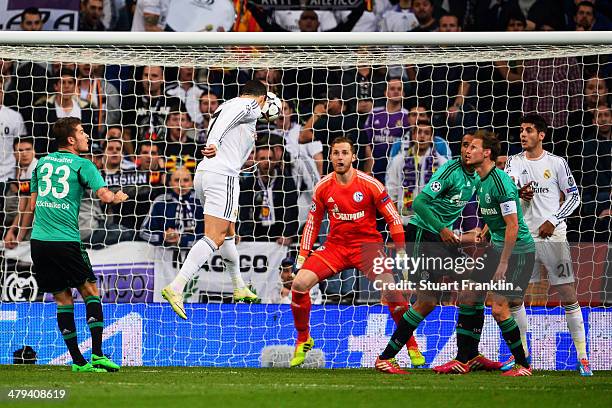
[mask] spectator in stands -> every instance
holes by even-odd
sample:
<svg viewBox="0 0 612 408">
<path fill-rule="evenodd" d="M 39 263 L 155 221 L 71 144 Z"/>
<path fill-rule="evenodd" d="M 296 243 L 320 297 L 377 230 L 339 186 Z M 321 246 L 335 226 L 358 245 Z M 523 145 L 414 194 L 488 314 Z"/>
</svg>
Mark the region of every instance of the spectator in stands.
<svg viewBox="0 0 612 408">
<path fill-rule="evenodd" d="M 460 24 L 459 18 L 455 15 L 446 13 L 442 15 L 439 19 L 439 23 L 438 32 L 459 32 L 463 30 Z"/>
<path fill-rule="evenodd" d="M 44 24 L 42 14 L 38 8 L 34 7 L 29 7 L 24 9 L 21 14 L 20 27 L 22 31 L 41 31 Z"/>
<path fill-rule="evenodd" d="M 122 141 L 123 148 L 123 152 L 122 152 L 127 160 L 132 160 L 134 153 L 134 146 L 132 142 L 128 137 L 121 126 L 110 126 L 106 132 L 104 141 L 112 139 L 117 139 Z"/>
<path fill-rule="evenodd" d="M 608 196 L 612 182 L 612 113 L 608 105 L 600 105 L 593 111 L 593 126 L 595 130 L 592 137 L 584 140 L 579 145 L 581 150 L 573 149 L 572 162 L 580 161 L 580 172 L 574 175 L 583 189 L 583 202 L 587 202 L 591 200 L 606 200 L 602 195 L 602 191 L 604 196 Z"/>
<path fill-rule="evenodd" d="M 123 170 L 134 170 L 136 165 L 123 154 L 123 142 L 120 135 L 117 137 L 109 137 L 104 144 L 103 169 L 103 173 L 108 174 L 113 174 L 118 173 Z"/>
<path fill-rule="evenodd" d="M 118 31 L 127 32 L 131 31 L 132 25 L 133 20 L 136 8 L 136 0 L 125 0 L 125 2 L 121 5 L 117 11 L 117 19 L 113 31 Z"/>
<path fill-rule="evenodd" d="M 15 248 L 19 242 L 29 240 L 33 218 L 33 213 L 30 206 L 30 182 L 33 172 L 36 167 L 38 161 L 35 157 L 34 146 L 34 140 L 30 137 L 14 138 L 13 145 L 14 153 L 16 164 L 16 170 L 7 190 L 3 210 L 6 217 L 4 221 L 9 226 L 4 237 L 4 247 L 10 249 Z"/>
<path fill-rule="evenodd" d="M 284 258 L 281 262 L 279 273 L 279 278 L 274 294 L 268 303 L 279 304 L 291 304 L 291 285 L 295 277 L 294 268 L 295 260 L 292 258 Z M 312 304 L 321 304 L 322 300 L 322 296 L 319 285 L 315 285 L 310 291 L 311 301 Z"/>
<path fill-rule="evenodd" d="M 131 31 L 136 31 L 140 32 L 144 31 L 159 32 L 164 30 L 168 6 L 169 2 L 162 0 L 140 0 L 136 2 L 133 14 L 133 19 L 131 25 Z"/>
<path fill-rule="evenodd" d="M 594 126 L 593 126 L 596 108 L 601 105 L 610 105 L 612 95 L 609 92 L 605 79 L 595 75 L 588 78 L 584 83 L 584 88 L 582 101 L 579 109 L 569 114 L 568 119 L 569 130 L 568 139 L 570 143 L 588 138 L 593 138 Z"/>
<path fill-rule="evenodd" d="M 182 102 L 178 98 L 166 96 L 164 92 L 164 69 L 160 66 L 145 66 L 140 76 L 140 80 L 136 88 L 136 93 L 135 97 L 129 98 L 124 98 L 125 102 L 123 109 L 124 115 L 123 114 L 125 130 L 130 139 L 159 141 L 163 139 L 163 133 L 167 115 L 172 111 L 184 110 Z"/>
<path fill-rule="evenodd" d="M 305 223 L 312 201 L 314 187 L 321 177 L 318 171 L 316 162 L 309 154 L 305 154 L 294 148 L 290 148 L 287 143 L 287 139 L 280 135 L 275 133 L 258 134 L 257 147 L 270 147 L 272 151 L 272 156 L 271 167 L 280 169 L 282 174 L 288 174 L 292 176 L 295 185 L 297 189 L 298 199 L 298 218 L 301 224 Z"/>
<path fill-rule="evenodd" d="M 86 64 L 78 64 L 78 89 L 81 99 L 88 101 L 93 111 L 93 127 L 94 131 L 93 138 L 99 137 L 103 135 L 107 127 L 120 125 L 121 121 L 121 97 L 115 87 L 104 78 L 103 72 L 104 66 L 99 64 Z"/>
<path fill-rule="evenodd" d="M 177 247 L 183 249 L 190 248 L 196 241 L 204 236 L 203 209 L 202 205 L 197 198 L 193 186 L 192 172 L 184 168 L 178 168 L 169 176 L 169 191 L 165 194 L 161 195 L 154 200 L 149 213 L 142 225 L 140 237 L 144 240 L 154 245 L 170 247 Z"/>
<path fill-rule="evenodd" d="M 595 1 L 579 1 L 576 5 L 576 10 L 573 19 L 576 31 L 597 31 L 610 30 L 611 26 L 610 21 L 611 15 L 609 9 L 607 15 L 597 12 Z"/>
<path fill-rule="evenodd" d="M 102 19 L 104 15 L 104 0 L 82 0 L 81 5 L 81 9 L 79 17 L 79 31 L 106 31 L 106 28 L 102 22 Z"/>
<path fill-rule="evenodd" d="M 253 78 L 261 81 L 267 86 L 269 91 L 274 93 L 282 99 L 283 97 L 284 99 L 281 79 L 282 75 L 281 70 L 273 68 L 265 68 L 263 69 L 258 69 L 254 70 L 253 74 Z"/>
<path fill-rule="evenodd" d="M 169 3 L 168 7 L 165 31 L 196 32 L 224 32 L 231 31 L 236 18 L 235 11 L 233 4 L 230 0 L 221 0 L 210 2 L 196 2 L 189 0 L 174 0 Z"/>
<path fill-rule="evenodd" d="M 47 73 L 46 68 L 47 64 L 40 64 L 30 61 L 15 62 L 7 59 L 0 59 L 0 74 L 2 77 L 4 94 L 3 105 L 17 110 L 28 124 L 32 118 L 32 106 L 35 101 L 47 96 Z"/>
<path fill-rule="evenodd" d="M 473 63 L 451 63 L 447 64 L 423 64 L 407 67 L 408 78 L 416 85 L 416 95 L 420 104 L 429 107 L 432 112 L 432 123 L 452 146 L 458 145 L 464 133 L 464 128 L 473 128 L 476 124 L 476 112 L 472 104 L 471 97 L 472 83 L 475 78 L 477 65 Z"/>
<path fill-rule="evenodd" d="M 159 142 L 160 148 L 160 154 L 165 158 L 167 170 L 172 170 L 173 167 L 179 167 L 183 166 L 195 172 L 196 160 L 202 157 L 201 153 L 201 149 L 195 141 L 195 127 L 187 112 L 174 111 L 167 115 L 165 136 L 163 141 Z"/>
<path fill-rule="evenodd" d="M 284 145 L 293 158 L 304 157 L 311 158 L 314 162 L 319 175 L 323 175 L 323 147 L 321 141 L 313 141 L 309 143 L 299 144 L 299 138 L 302 127 L 297 121 L 293 105 L 288 101 L 283 101 L 281 113 L 276 121 L 277 128 L 274 132 L 280 134 L 284 139 Z"/>
<path fill-rule="evenodd" d="M 8 180 L 15 177 L 15 158 L 13 152 L 13 141 L 26 134 L 26 130 L 24 124 L 22 116 L 15 110 L 4 105 L 4 76 L 0 74 L 0 123 L 2 123 L 4 128 L 3 141 L 0 145 L 0 209 L 4 209 L 4 199 Z M 0 211 L 0 225 L 4 225 L 4 214 Z"/>
<path fill-rule="evenodd" d="M 425 107 L 416 105 L 418 106 L 411 107 L 408 114 L 408 127 L 401 140 L 397 141 L 393 144 L 389 154 L 390 159 L 397 154 L 404 148 L 406 143 L 413 143 L 417 122 L 423 120 L 430 122 L 431 118 Z M 447 159 L 452 158 L 452 151 L 447 141 L 440 136 L 434 134 L 434 138 L 433 139 L 436 151 Z"/>
<path fill-rule="evenodd" d="M 254 175 L 242 178 L 239 210 L 239 221 L 238 234 L 241 240 L 248 241 L 261 241 L 276 242 L 280 245 L 288 246 L 297 239 L 298 223 L 297 190 L 293 178 L 290 174 L 274 164 L 274 152 L 270 146 L 261 146 L 256 149 L 255 158 L 257 169 Z"/>
<path fill-rule="evenodd" d="M 405 225 L 412 214 L 412 204 L 414 199 L 421 191 L 436 170 L 448 160 L 438 153 L 433 142 L 433 128 L 430 122 L 422 120 L 417 123 L 415 135 L 412 143 L 392 159 L 387 170 L 387 176 L 386 185 L 389 195 L 396 204 Z"/>
<path fill-rule="evenodd" d="M 524 61 L 523 74 L 522 78 L 524 82 L 523 91 L 523 114 L 538 113 L 551 125 L 552 131 L 551 141 L 554 145 L 553 151 L 557 154 L 565 156 L 567 147 L 565 140 L 567 136 L 568 113 L 580 109 L 580 93 L 583 88 L 583 82 L 578 64 L 575 57 L 564 57 L 560 58 L 535 59 Z"/>
<path fill-rule="evenodd" d="M 346 21 L 340 23 L 331 29 L 321 30 L 320 28 L 319 15 L 312 9 L 305 9 L 301 12 L 298 24 L 299 32 L 316 32 L 320 31 L 329 32 L 346 32 L 351 31 L 361 17 L 365 9 L 365 5 L 363 4 L 352 10 Z M 249 10 L 252 12 L 253 16 L 264 31 L 281 32 L 286 32 L 293 31 L 283 27 L 271 19 L 269 14 L 259 7 L 248 2 Z"/>
<path fill-rule="evenodd" d="M 404 32 L 411 31 L 419 27 L 419 21 L 413 12 L 412 5 L 412 0 L 400 0 L 397 4 L 383 14 L 380 23 L 380 31 L 385 32 Z"/>
<path fill-rule="evenodd" d="M 93 112 L 90 104 L 85 100 L 76 95 L 76 78 L 75 71 L 64 69 L 59 72 L 59 76 L 55 81 L 53 88 L 55 93 L 47 98 L 44 97 L 35 102 L 32 116 L 33 122 L 30 134 L 35 135 L 35 150 L 38 155 L 44 155 L 57 149 L 54 138 L 52 138 L 51 131 L 53 125 L 57 119 L 65 117 L 75 117 L 80 119 L 85 132 L 90 135 L 92 134 L 92 122 Z"/>
<path fill-rule="evenodd" d="M 411 31 L 418 32 L 432 32 L 438 30 L 438 21 L 434 17 L 434 6 L 431 0 L 412 0 L 412 8 L 417 19 L 419 24 L 418 26 Z"/>
<path fill-rule="evenodd" d="M 351 112 L 360 111 L 363 113 L 370 113 L 372 107 L 368 110 L 365 106 L 360 108 L 356 106 L 358 100 L 373 102 L 374 99 L 384 104 L 384 96 L 386 89 L 386 70 L 374 69 L 370 66 L 360 66 L 358 67 L 348 67 L 342 69 L 340 82 L 342 85 L 342 98 L 344 102 L 348 106 L 347 110 Z"/>
<path fill-rule="evenodd" d="M 165 167 L 165 163 L 163 158 L 159 154 L 159 145 L 149 141 L 144 141 L 139 143 L 138 148 L 136 163 L 137 170 L 142 171 L 162 171 Z"/>
<path fill-rule="evenodd" d="M 299 138 L 299 143 L 309 143 L 315 141 L 321 142 L 323 147 L 323 158 L 326 160 L 323 166 L 323 174 L 329 174 L 331 167 L 328 159 L 329 155 L 329 145 L 331 141 L 337 137 L 342 136 L 350 137 L 359 146 L 364 146 L 361 140 L 358 140 L 359 134 L 357 127 L 357 114 L 345 114 L 346 107 L 342 98 L 341 90 L 336 87 L 330 87 L 328 93 L 326 103 L 317 104 L 312 115 L 306 122 L 302 128 Z"/>
<path fill-rule="evenodd" d="M 178 98 L 185 105 L 187 112 L 191 118 L 198 118 L 199 106 L 201 101 L 200 97 L 209 91 L 195 82 L 195 69 L 192 67 L 181 67 L 178 71 L 178 81 L 175 83 L 168 86 L 165 92 L 168 97 Z"/>
<path fill-rule="evenodd" d="M 213 114 L 217 109 L 219 105 L 218 97 L 213 93 L 204 92 L 200 97 L 199 104 L 199 108 L 194 120 L 197 131 L 196 139 L 198 143 L 204 144 L 207 139 L 207 134 L 210 120 Z"/>
<path fill-rule="evenodd" d="M 269 19 L 279 25 L 285 30 L 295 32 L 301 31 L 300 26 L 300 20 L 303 10 L 272 10 L 267 13 Z M 314 11 L 317 15 L 317 19 L 319 22 L 319 31 L 327 31 L 332 29 L 337 26 L 338 20 L 332 11 L 315 9 Z"/>
<path fill-rule="evenodd" d="M 375 107 L 364 125 L 363 131 L 372 150 L 372 156 L 374 161 L 372 171 L 373 176 L 383 183 L 385 179 L 389 155 L 392 146 L 395 142 L 400 141 L 405 132 L 409 129 L 408 115 L 408 111 L 403 108 L 404 94 L 404 86 L 403 81 L 399 78 L 392 78 L 387 81 L 387 89 L 385 95 L 387 104 L 383 107 Z"/>
</svg>

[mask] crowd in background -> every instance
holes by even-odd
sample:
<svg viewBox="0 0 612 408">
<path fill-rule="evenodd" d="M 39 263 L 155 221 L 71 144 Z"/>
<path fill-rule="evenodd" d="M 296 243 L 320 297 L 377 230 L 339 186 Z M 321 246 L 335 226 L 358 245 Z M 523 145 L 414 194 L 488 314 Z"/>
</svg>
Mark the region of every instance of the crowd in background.
<svg viewBox="0 0 612 408">
<path fill-rule="evenodd" d="M 207 139 L 208 125 L 215 110 L 224 101 L 237 96 L 241 84 L 252 78 L 262 79 L 282 100 L 282 113 L 275 122 L 258 124 L 257 145 L 242 174 L 238 235 L 244 241 L 271 241 L 287 246 L 295 245 L 306 217 L 315 183 L 329 171 L 328 143 L 338 136 L 348 136 L 357 143 L 357 167 L 384 182 L 406 223 L 410 217 L 412 201 L 440 165 L 459 154 L 461 136 L 484 128 L 496 131 L 508 155 L 520 152 L 518 118 L 524 113 L 536 112 L 544 116 L 551 128 L 544 147 L 567 159 L 582 193 L 583 205 L 569 220 L 569 241 L 609 241 L 611 225 L 612 143 L 612 66 L 607 55 L 592 56 L 497 62 L 282 69 L 165 68 L 161 66 L 108 66 L 85 63 L 40 63 L 33 61 L 0 60 L 0 123 L 4 127 L 0 155 L 1 215 L 4 247 L 9 249 L 28 239 L 32 218 L 29 208 L 29 181 L 37 158 L 56 149 L 50 128 L 59 117 L 79 117 L 91 139 L 90 159 L 97 165 L 111 189 L 123 189 L 130 198 L 123 204 L 106 206 L 90 194 L 82 202 L 80 224 L 83 243 L 96 249 L 122 241 L 143 240 L 155 245 L 188 248 L 203 235 L 202 208 L 193 191 L 193 173 Z M 537 0 L 518 1 L 376 0 L 372 12 L 361 8 L 339 12 L 311 10 L 270 12 L 246 2 L 214 1 L 212 14 L 194 19 L 189 1 L 173 0 L 117 1 L 83 0 L 79 26 L 81 30 L 190 31 L 268 30 L 273 31 L 347 31 L 576 30 L 610 30 L 609 1 L 567 1 L 559 8 L 559 1 Z M 42 14 L 33 7 L 22 14 L 22 30 L 41 30 Z M 464 233 L 479 226 L 474 204 L 466 209 L 466 218 L 456 228 Z M 200 21 L 209 22 L 201 28 L 193 25 Z"/>
</svg>

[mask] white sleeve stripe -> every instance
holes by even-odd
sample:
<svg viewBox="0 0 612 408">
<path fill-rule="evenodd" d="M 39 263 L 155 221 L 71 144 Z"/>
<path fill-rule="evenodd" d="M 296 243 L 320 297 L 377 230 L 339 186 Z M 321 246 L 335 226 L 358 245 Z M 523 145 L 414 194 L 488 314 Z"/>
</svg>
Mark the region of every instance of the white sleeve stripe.
<svg viewBox="0 0 612 408">
<path fill-rule="evenodd" d="M 218 142 L 220 147 L 221 146 L 223 139 L 232 128 L 238 123 L 240 119 L 246 115 L 246 111 L 243 111 L 239 113 L 225 129 L 221 135 Z"/>
<path fill-rule="evenodd" d="M 579 206 L 580 202 L 580 197 L 578 193 L 574 193 L 570 199 L 565 201 L 555 216 L 558 219 L 563 219 L 569 216 Z"/>
</svg>

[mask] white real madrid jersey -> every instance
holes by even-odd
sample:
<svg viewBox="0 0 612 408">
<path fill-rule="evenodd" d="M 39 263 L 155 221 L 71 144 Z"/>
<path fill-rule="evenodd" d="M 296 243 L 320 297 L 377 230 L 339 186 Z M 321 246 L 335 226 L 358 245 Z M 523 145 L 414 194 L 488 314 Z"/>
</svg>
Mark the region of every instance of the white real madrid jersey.
<svg viewBox="0 0 612 408">
<path fill-rule="evenodd" d="M 505 169 L 506 173 L 510 175 L 519 188 L 531 182 L 534 193 L 532 201 L 521 200 L 525 220 L 533 237 L 537 239 L 539 227 L 546 221 L 550 221 L 556 228 L 551 240 L 565 240 L 566 234 L 566 226 L 565 219 L 580 205 L 580 196 L 573 177 L 565 159 L 545 151 L 539 158 L 531 160 L 526 158 L 525 152 L 509 157 Z"/>
<path fill-rule="evenodd" d="M 254 98 L 238 97 L 221 104 L 213 114 L 209 123 L 207 145 L 213 144 L 217 146 L 216 156 L 212 158 L 204 158 L 198 166 L 198 172 L 203 170 L 234 177 L 238 177 L 241 169 L 248 158 L 254 147 L 256 138 L 256 121 L 261 115 L 261 110 Z"/>
</svg>

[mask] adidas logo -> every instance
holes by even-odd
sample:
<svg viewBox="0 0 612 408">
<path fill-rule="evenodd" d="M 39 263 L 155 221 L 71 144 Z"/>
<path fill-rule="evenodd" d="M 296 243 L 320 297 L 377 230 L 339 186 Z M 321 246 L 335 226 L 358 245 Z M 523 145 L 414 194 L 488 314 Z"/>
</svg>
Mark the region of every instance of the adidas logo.
<svg viewBox="0 0 612 408">
<path fill-rule="evenodd" d="M 87 323 L 90 323 L 97 322 L 97 319 L 96 318 L 92 316 L 93 317 L 90 317 L 87 321 Z"/>
<path fill-rule="evenodd" d="M 523 175 L 527 175 L 528 173 L 526 169 L 525 168 L 521 174 Z"/>
<path fill-rule="evenodd" d="M 332 197 L 328 197 L 330 198 L 326 201 L 329 203 L 333 203 L 335 202 L 333 198 Z"/>
<path fill-rule="evenodd" d="M 66 329 L 65 328 L 62 332 L 62 335 L 70 334 L 71 332 L 70 330 Z"/>
</svg>

